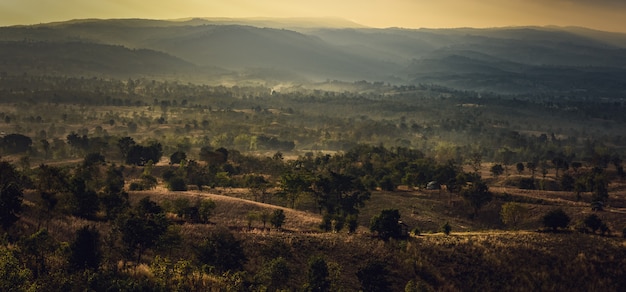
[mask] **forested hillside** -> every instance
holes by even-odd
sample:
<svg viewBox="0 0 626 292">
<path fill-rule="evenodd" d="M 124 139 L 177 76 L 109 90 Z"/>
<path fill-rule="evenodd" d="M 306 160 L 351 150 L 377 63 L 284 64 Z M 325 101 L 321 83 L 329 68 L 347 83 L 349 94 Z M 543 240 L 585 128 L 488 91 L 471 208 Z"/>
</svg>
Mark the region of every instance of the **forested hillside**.
<svg viewBox="0 0 626 292">
<path fill-rule="evenodd" d="M 289 19 L 283 21 L 232 19 L 198 19 L 171 21 L 123 19 L 119 20 L 80 20 L 31 26 L 0 27 L 0 41 L 4 42 L 5 50 L 18 46 L 29 48 L 23 42 L 34 42 L 45 51 L 28 50 L 16 56 L 26 53 L 37 60 L 34 64 L 21 58 L 2 61 L 11 65 L 3 70 L 20 73 L 42 73 L 43 65 L 51 73 L 64 71 L 74 76 L 88 73 L 99 77 L 92 64 L 102 65 L 102 73 L 124 79 L 143 77 L 174 80 L 191 80 L 198 83 L 220 84 L 224 82 L 287 83 L 301 84 L 329 80 L 382 82 L 400 85 L 436 84 L 464 90 L 505 93 L 549 93 L 569 94 L 582 91 L 588 94 L 616 97 L 625 90 L 626 62 L 626 37 L 622 34 L 572 28 L 538 27 L 479 29 L 372 29 L 336 20 L 321 20 L 317 27 L 307 20 Z M 111 56 L 111 46 L 121 46 L 132 51 L 116 48 L 119 60 L 102 64 L 103 56 Z M 53 52 L 61 49 L 72 58 L 59 59 Z M 84 55 L 86 45 L 94 54 Z M 133 55 L 138 61 L 129 60 L 129 54 Z M 115 64 L 114 73 L 109 66 Z"/>
</svg>

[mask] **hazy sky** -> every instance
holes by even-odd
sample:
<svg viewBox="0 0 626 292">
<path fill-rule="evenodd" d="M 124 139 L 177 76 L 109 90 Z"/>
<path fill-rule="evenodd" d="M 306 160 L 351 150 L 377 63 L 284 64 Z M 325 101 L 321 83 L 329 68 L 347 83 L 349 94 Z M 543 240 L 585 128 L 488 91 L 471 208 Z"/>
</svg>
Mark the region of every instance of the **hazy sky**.
<svg viewBox="0 0 626 292">
<path fill-rule="evenodd" d="M 582 26 L 605 30 L 626 32 L 626 0 L 309 0 L 305 1 L 297 0 L 0 0 L 0 25 L 31 24 L 82 18 L 143 18 L 166 19 L 192 17 L 340 17 L 373 27 L 402 27 L 413 28 L 428 27 L 432 28 L 449 27 L 481 27 L 535 25 Z"/>
</svg>

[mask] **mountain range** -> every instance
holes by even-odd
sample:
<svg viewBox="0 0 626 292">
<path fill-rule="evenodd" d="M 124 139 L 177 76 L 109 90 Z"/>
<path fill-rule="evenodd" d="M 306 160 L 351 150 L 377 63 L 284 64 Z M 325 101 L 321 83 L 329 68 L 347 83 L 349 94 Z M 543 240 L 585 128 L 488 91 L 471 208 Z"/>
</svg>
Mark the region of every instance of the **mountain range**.
<svg viewBox="0 0 626 292">
<path fill-rule="evenodd" d="M 489 91 L 505 93 L 580 92 L 600 93 L 618 96 L 626 91 L 626 34 L 605 32 L 575 27 L 511 27 L 484 29 L 463 28 L 451 29 L 368 28 L 342 19 L 230 19 L 194 18 L 175 20 L 118 19 L 89 19 L 25 26 L 0 27 L 0 72 L 16 74 L 50 74 L 131 78 L 160 78 L 203 83 L 238 82 L 319 82 L 327 80 L 358 81 L 380 81 L 393 84 L 435 84 L 463 90 Z"/>
</svg>

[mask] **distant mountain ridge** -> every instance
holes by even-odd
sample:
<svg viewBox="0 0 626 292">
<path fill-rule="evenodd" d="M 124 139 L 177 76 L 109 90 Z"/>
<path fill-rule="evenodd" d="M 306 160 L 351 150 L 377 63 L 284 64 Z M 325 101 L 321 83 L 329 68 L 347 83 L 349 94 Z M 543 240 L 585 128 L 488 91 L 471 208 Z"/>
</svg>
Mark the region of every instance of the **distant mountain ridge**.
<svg viewBox="0 0 626 292">
<path fill-rule="evenodd" d="M 626 34 L 604 32 L 581 28 L 530 27 L 434 29 L 368 28 L 342 19 L 229 19 L 192 18 L 175 20 L 117 19 L 102 20 L 91 19 L 26 26 L 0 27 L 0 64 L 5 64 L 3 71 L 34 72 L 50 71 L 61 74 L 105 74 L 118 77 L 156 76 L 178 78 L 193 76 L 196 82 L 213 82 L 225 78 L 247 78 L 252 71 L 258 80 L 278 79 L 282 82 L 324 81 L 334 79 L 348 81 L 368 80 L 404 84 L 432 83 L 463 89 L 509 93 L 580 90 L 626 92 Z"/>
</svg>

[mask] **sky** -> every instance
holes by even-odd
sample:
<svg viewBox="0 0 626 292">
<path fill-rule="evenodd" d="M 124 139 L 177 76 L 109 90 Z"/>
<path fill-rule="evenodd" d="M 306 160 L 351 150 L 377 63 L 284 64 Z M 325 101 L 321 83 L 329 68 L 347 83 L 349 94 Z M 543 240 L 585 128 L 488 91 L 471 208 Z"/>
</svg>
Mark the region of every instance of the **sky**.
<svg viewBox="0 0 626 292">
<path fill-rule="evenodd" d="M 229 17 L 234 18 L 257 17 L 338 17 L 353 21 L 366 26 L 383 28 L 388 27 L 423 28 L 486 27 L 520 26 L 535 25 L 580 26 L 609 31 L 626 32 L 626 0 L 620 0 L 309 0 L 305 1 L 299 0 L 0 0 L 0 26 L 23 24 L 34 24 L 85 18 L 135 18 L 172 19 L 192 17 Z"/>
</svg>

